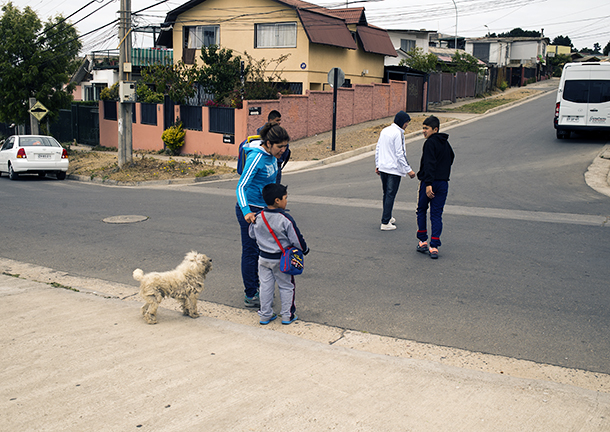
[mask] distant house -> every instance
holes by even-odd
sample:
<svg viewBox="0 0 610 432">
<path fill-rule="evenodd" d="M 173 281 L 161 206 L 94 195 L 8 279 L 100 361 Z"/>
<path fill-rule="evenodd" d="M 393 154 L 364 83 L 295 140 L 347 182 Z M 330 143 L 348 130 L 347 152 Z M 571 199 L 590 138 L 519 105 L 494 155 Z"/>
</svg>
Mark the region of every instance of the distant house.
<svg viewBox="0 0 610 432">
<path fill-rule="evenodd" d="M 465 49 L 468 53 L 490 65 L 501 67 L 513 67 L 518 66 L 533 67 L 545 61 L 549 39 L 545 37 L 484 37 L 480 38 L 466 38 Z"/>
<path fill-rule="evenodd" d="M 332 10 L 299 0 L 191 0 L 168 13 L 156 44 L 173 49 L 175 54 L 174 61 L 182 60 L 189 65 L 201 61 L 197 54 L 201 47 L 214 44 L 231 50 L 237 55 L 243 56 L 246 52 L 255 59 L 276 59 L 283 55 L 289 56 L 280 66 L 282 78 L 288 81 L 293 92 L 300 94 L 308 90 L 323 90 L 328 88 L 328 72 L 335 67 L 341 68 L 345 74 L 346 84 L 365 84 L 382 82 L 385 56 L 397 56 L 396 51 L 386 31 L 368 24 L 363 7 Z"/>
<path fill-rule="evenodd" d="M 100 99 L 100 94 L 103 89 L 110 87 L 118 81 L 119 73 L 119 50 L 111 50 L 97 51 L 85 56 L 79 68 L 71 78 L 71 82 L 76 83 L 76 88 L 73 93 L 74 101 L 96 101 Z M 173 54 L 172 50 L 156 48 L 133 48 L 131 53 L 132 73 L 130 79 L 135 81 L 139 80 L 141 69 L 146 66 L 162 64 L 173 64 Z"/>
<path fill-rule="evenodd" d="M 400 61 L 408 57 L 406 53 L 416 48 L 421 48 L 424 54 L 428 53 L 429 42 L 430 34 L 435 34 L 435 31 L 419 30 L 399 30 L 389 29 L 387 32 L 394 47 L 397 53 L 397 56 L 385 56 L 385 66 L 393 66 L 398 65 Z"/>
<path fill-rule="evenodd" d="M 548 45 L 547 48 L 547 54 L 550 58 L 552 56 L 563 55 L 570 55 L 571 53 L 571 47 L 569 46 L 555 45 Z"/>
</svg>

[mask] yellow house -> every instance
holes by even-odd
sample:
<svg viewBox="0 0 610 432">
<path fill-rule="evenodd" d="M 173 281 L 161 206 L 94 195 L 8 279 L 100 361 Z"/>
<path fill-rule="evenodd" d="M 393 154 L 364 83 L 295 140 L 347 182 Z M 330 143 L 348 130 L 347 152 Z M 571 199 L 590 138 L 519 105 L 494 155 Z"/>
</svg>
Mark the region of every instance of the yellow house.
<svg viewBox="0 0 610 432">
<path fill-rule="evenodd" d="M 555 45 L 548 45 L 547 48 L 547 55 L 550 56 L 554 56 L 563 54 L 566 55 L 570 55 L 571 53 L 571 47 L 567 46 Z"/>
<path fill-rule="evenodd" d="M 382 82 L 384 70 L 384 56 L 397 56 L 396 52 L 386 31 L 367 24 L 363 8 L 348 8 L 333 10 L 298 0 L 192 0 L 167 13 L 157 44 L 174 50 L 174 61 L 182 60 L 189 65 L 200 61 L 199 51 L 202 46 L 216 45 L 231 49 L 235 55 L 243 56 L 246 52 L 256 60 L 271 60 L 287 54 L 287 60 L 280 64 L 281 77 L 289 82 L 293 91 L 301 94 L 308 90 L 328 90 L 328 71 L 338 66 L 345 74 L 346 84 L 366 84 Z"/>
</svg>

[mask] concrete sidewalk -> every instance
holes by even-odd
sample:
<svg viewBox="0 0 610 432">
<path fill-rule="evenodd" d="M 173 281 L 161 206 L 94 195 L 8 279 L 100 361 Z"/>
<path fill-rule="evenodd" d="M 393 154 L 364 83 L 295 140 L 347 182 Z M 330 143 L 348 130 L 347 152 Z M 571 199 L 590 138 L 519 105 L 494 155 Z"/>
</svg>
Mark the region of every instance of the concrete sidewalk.
<svg viewBox="0 0 610 432">
<path fill-rule="evenodd" d="M 610 394 L 566 385 L 457 368 L 429 361 L 391 357 L 310 341 L 263 327 L 253 327 L 207 317 L 192 320 L 172 310 L 160 309 L 158 325 L 146 325 L 140 316 L 140 303 L 89 292 L 71 290 L 2 274 L 0 278 L 0 334 L 3 340 L 0 361 L 0 431 L 8 431 L 268 431 L 272 430 L 325 431 L 610 431 Z"/>
</svg>

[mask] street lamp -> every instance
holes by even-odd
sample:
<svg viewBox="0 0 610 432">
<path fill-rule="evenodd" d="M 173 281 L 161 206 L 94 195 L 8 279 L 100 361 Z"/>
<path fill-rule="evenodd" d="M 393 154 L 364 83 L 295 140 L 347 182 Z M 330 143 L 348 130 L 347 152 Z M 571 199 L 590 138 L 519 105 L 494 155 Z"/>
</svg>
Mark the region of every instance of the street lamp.
<svg viewBox="0 0 610 432">
<path fill-rule="evenodd" d="M 485 28 L 486 26 L 487 31 L 487 35 L 485 36 L 489 37 L 490 33 L 489 29 L 487 25 L 484 25 Z"/>
<path fill-rule="evenodd" d="M 458 20 L 458 11 L 457 6 L 455 0 L 452 0 L 454 4 L 456 15 L 455 35 L 455 37 L 454 42 L 456 51 L 456 53 L 458 48 L 457 43 L 457 38 Z"/>
</svg>

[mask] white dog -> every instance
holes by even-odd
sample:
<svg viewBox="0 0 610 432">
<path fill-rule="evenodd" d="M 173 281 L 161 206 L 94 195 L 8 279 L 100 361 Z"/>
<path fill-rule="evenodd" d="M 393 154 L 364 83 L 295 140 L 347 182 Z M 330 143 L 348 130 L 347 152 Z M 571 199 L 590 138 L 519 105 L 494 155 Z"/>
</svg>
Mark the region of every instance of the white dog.
<svg viewBox="0 0 610 432">
<path fill-rule="evenodd" d="M 133 278 L 141 282 L 140 287 L 140 295 L 146 302 L 142 309 L 142 313 L 146 322 L 150 324 L 157 324 L 156 315 L 159 304 L 164 297 L 171 297 L 181 302 L 183 314 L 195 318 L 199 316 L 197 309 L 197 302 L 199 294 L 203 291 L 205 277 L 212 268 L 212 260 L 205 255 L 192 251 L 187 253 L 183 261 L 176 269 L 165 272 L 153 272 L 145 274 L 140 268 L 133 271 Z"/>
</svg>

